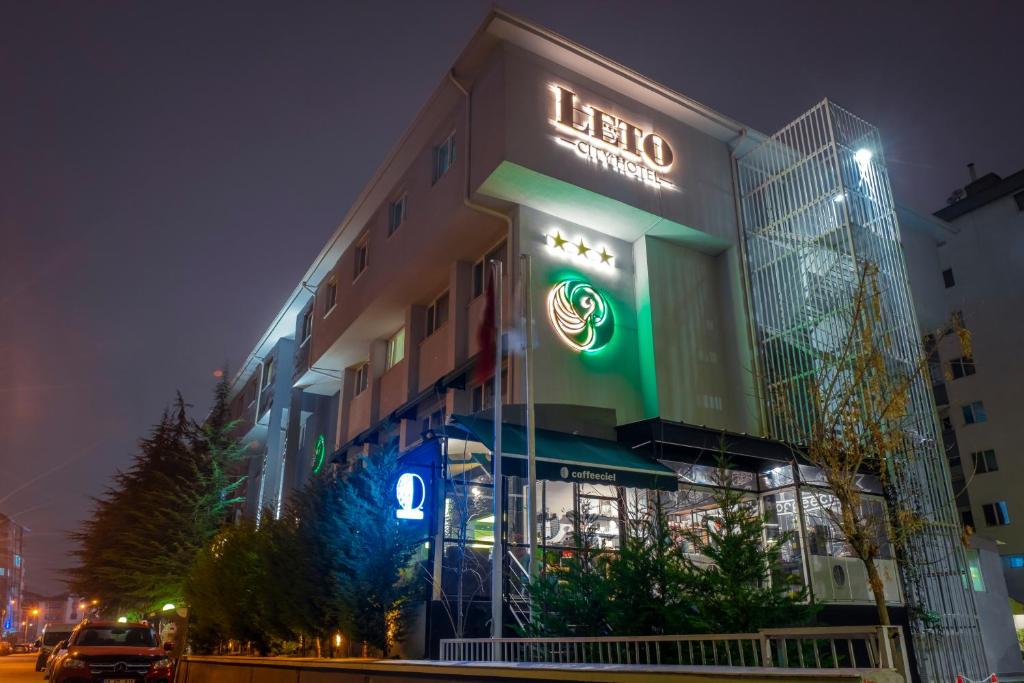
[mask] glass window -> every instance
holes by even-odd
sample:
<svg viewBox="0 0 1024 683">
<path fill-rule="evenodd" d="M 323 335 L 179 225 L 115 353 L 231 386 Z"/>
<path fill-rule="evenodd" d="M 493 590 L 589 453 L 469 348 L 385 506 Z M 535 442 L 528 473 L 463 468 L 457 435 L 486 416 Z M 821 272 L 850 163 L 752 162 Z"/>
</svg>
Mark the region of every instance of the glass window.
<svg viewBox="0 0 1024 683">
<path fill-rule="evenodd" d="M 987 450 L 972 453 L 972 457 L 974 466 L 974 470 L 976 474 L 980 474 L 998 471 L 998 465 L 995 452 L 992 448 Z"/>
<path fill-rule="evenodd" d="M 357 279 L 368 267 L 368 235 L 364 235 L 357 243 L 355 247 L 354 258 L 354 271 L 353 280 Z"/>
<path fill-rule="evenodd" d="M 506 255 L 507 249 L 506 242 L 502 242 L 474 264 L 473 277 L 473 286 L 472 295 L 474 298 L 483 294 L 486 288 L 487 276 L 489 269 L 489 264 L 491 260 L 497 260 L 507 265 Z"/>
<path fill-rule="evenodd" d="M 274 374 L 274 360 L 272 356 L 265 359 L 263 367 L 262 383 L 262 387 L 265 388 L 269 386 L 273 380 Z"/>
<path fill-rule="evenodd" d="M 806 488 L 801 490 L 801 503 L 803 507 L 807 536 L 808 553 L 812 555 L 831 557 L 856 557 L 847 542 L 845 536 L 833 517 L 839 513 L 839 501 L 831 492 L 818 489 Z M 892 559 L 892 552 L 888 537 L 887 523 L 884 504 L 881 499 L 868 496 L 862 496 L 857 515 L 868 531 L 874 536 L 879 548 L 878 559 Z"/>
<path fill-rule="evenodd" d="M 388 220 L 388 236 L 392 235 L 404 221 L 406 217 L 407 196 L 403 194 L 400 198 L 389 205 Z"/>
<path fill-rule="evenodd" d="M 403 327 L 387 340 L 386 363 L 386 369 L 392 368 L 404 359 L 405 345 L 405 328 Z"/>
<path fill-rule="evenodd" d="M 308 309 L 303 315 L 301 331 L 301 343 L 305 343 L 311 337 L 312 329 L 313 313 L 312 309 Z"/>
<path fill-rule="evenodd" d="M 792 465 L 784 464 L 775 467 L 759 474 L 758 479 L 759 485 L 761 490 L 768 490 L 790 485 L 794 484 L 794 475 Z M 801 467 L 801 476 L 803 476 L 803 472 Z"/>
<path fill-rule="evenodd" d="M 765 523 L 765 540 L 767 544 L 777 543 L 778 539 L 786 537 L 787 541 L 781 546 L 777 570 L 782 575 L 792 575 L 798 577 L 802 584 L 804 579 L 799 538 L 799 521 L 796 503 L 796 492 L 792 489 L 786 489 L 763 496 Z"/>
<path fill-rule="evenodd" d="M 975 374 L 976 372 L 975 364 L 972 357 L 967 356 L 954 359 L 951 363 L 951 372 L 953 379 L 958 379 L 967 376 Z"/>
<path fill-rule="evenodd" d="M 976 592 L 985 592 L 985 587 L 984 578 L 982 572 L 979 551 L 968 549 L 966 553 L 968 568 L 968 573 L 972 589 Z"/>
<path fill-rule="evenodd" d="M 962 411 L 965 423 L 966 425 L 987 422 L 987 414 L 982 401 L 975 401 L 962 407 Z"/>
<path fill-rule="evenodd" d="M 942 271 L 942 275 L 945 287 L 946 288 L 950 288 L 955 286 L 955 280 L 952 268 L 949 268 Z"/>
<path fill-rule="evenodd" d="M 455 162 L 455 133 L 454 131 L 447 136 L 444 142 L 433 148 L 433 166 L 432 183 L 436 183 L 442 176 L 444 176 Z"/>
<path fill-rule="evenodd" d="M 1000 526 L 1009 525 L 1011 522 L 1006 501 L 996 501 L 996 502 L 984 504 L 982 507 L 987 526 Z"/>
<path fill-rule="evenodd" d="M 448 481 L 446 485 L 445 514 L 445 523 L 444 532 L 447 539 L 459 541 L 464 538 L 468 546 L 475 547 L 490 546 L 494 540 L 493 488 L 489 483 L 475 482 Z"/>
<path fill-rule="evenodd" d="M 1019 569 L 1024 568 L 1024 555 L 1011 555 L 1007 557 L 1007 563 L 1009 567 L 1015 569 Z"/>
<path fill-rule="evenodd" d="M 333 279 L 327 282 L 324 297 L 324 317 L 335 307 L 337 300 L 337 284 Z"/>
<path fill-rule="evenodd" d="M 75 639 L 75 645 L 81 646 L 104 647 L 157 647 L 157 642 L 151 629 L 139 627 L 87 627 L 79 630 Z"/>
<path fill-rule="evenodd" d="M 425 336 L 429 336 L 442 327 L 448 321 L 449 311 L 449 293 L 446 291 L 427 307 L 426 314 L 426 325 Z"/>
<path fill-rule="evenodd" d="M 354 373 L 353 377 L 354 381 L 354 387 L 353 396 L 356 396 L 364 392 L 368 386 L 370 364 L 367 362 L 359 365 L 354 368 Z"/>
</svg>

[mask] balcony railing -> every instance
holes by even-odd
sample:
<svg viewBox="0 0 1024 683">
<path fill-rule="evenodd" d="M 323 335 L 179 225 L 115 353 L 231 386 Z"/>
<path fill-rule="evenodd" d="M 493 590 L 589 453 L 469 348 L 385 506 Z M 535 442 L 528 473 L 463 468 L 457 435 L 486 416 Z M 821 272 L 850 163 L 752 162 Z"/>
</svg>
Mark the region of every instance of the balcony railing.
<svg viewBox="0 0 1024 683">
<path fill-rule="evenodd" d="M 746 634 L 709 634 L 672 636 L 467 639 L 442 639 L 440 655 L 443 661 L 488 661 L 585 664 L 723 666 L 782 668 L 868 668 L 895 670 L 907 677 L 909 666 L 903 633 L 899 626 L 855 626 L 814 628 L 768 629 Z"/>
</svg>

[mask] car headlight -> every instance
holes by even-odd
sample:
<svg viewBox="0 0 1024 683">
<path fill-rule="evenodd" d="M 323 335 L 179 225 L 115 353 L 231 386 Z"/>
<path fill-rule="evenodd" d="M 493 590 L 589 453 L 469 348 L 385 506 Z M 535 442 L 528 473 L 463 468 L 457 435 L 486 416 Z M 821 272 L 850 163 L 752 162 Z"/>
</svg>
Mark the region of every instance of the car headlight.
<svg viewBox="0 0 1024 683">
<path fill-rule="evenodd" d="M 151 663 L 151 669 L 170 669 L 173 665 L 173 660 L 169 658 L 162 658 Z"/>
<path fill-rule="evenodd" d="M 87 664 L 84 660 L 68 657 L 61 664 L 62 668 L 71 669 L 82 669 L 87 668 Z"/>
</svg>

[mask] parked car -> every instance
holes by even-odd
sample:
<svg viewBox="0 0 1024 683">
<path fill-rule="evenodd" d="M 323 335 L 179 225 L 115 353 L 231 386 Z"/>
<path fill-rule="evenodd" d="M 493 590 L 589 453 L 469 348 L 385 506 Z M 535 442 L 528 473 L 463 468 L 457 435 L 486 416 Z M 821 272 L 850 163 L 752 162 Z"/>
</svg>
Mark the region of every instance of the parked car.
<svg viewBox="0 0 1024 683">
<path fill-rule="evenodd" d="M 6 656 L 12 654 L 13 650 L 11 643 L 4 641 L 0 641 L 0 656 Z"/>
<path fill-rule="evenodd" d="M 57 643 L 70 637 L 72 631 L 78 625 L 75 623 L 49 623 L 44 626 L 42 636 L 35 641 L 39 649 L 35 666 L 35 671 L 42 671 L 46 666 L 47 662 L 54 647 Z"/>
<path fill-rule="evenodd" d="M 44 665 L 44 678 L 48 680 L 50 679 L 56 663 L 60 657 L 64 655 L 67 651 L 67 639 L 60 641 L 53 646 Z"/>
<path fill-rule="evenodd" d="M 174 662 L 168 655 L 174 644 L 169 642 L 161 647 L 158 638 L 150 626 L 144 623 L 127 623 L 85 620 L 75 629 L 67 643 L 67 649 L 55 659 L 50 679 L 54 683 L 69 683 L 83 681 L 101 681 L 111 683 L 170 683 L 173 678 Z"/>
</svg>

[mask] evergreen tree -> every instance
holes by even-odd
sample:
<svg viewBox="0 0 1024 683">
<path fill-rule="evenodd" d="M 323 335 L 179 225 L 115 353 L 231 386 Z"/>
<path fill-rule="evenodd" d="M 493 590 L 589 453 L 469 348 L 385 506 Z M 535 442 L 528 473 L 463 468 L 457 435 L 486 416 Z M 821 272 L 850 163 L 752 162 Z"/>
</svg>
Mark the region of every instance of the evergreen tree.
<svg viewBox="0 0 1024 683">
<path fill-rule="evenodd" d="M 575 547 L 570 556 L 560 558 L 559 564 L 550 563 L 541 574 L 529 583 L 528 589 L 533 605 L 532 621 L 521 631 L 528 637 L 563 636 L 605 636 L 610 634 L 609 620 L 614 586 L 608 574 L 608 556 L 597 550 L 596 519 L 588 507 L 584 505 L 570 514 L 573 525 L 572 539 Z"/>
<path fill-rule="evenodd" d="M 71 538 L 77 542 L 77 565 L 69 571 L 69 586 L 79 593 L 98 596 L 103 614 L 140 616 L 160 609 L 166 602 L 183 602 L 185 578 L 199 550 L 212 540 L 231 505 L 239 500 L 234 494 L 241 482 L 225 473 L 229 462 L 242 457 L 242 449 L 229 437 L 232 425 L 227 423 L 227 384 L 223 381 L 218 385 L 213 414 L 225 417 L 217 424 L 200 428 L 188 418 L 186 404 L 179 394 L 171 412 L 166 412 L 147 437 L 139 441 L 139 451 L 128 471 L 116 473 L 112 486 L 95 503 L 94 513 Z"/>
<path fill-rule="evenodd" d="M 342 480 L 339 493 L 344 502 L 336 519 L 338 525 L 334 537 L 339 541 L 336 547 L 338 562 L 337 584 L 341 600 L 345 630 L 352 639 L 365 642 L 387 654 L 392 643 L 403 635 L 408 622 L 410 599 L 415 588 L 415 570 L 409 565 L 416 551 L 416 536 L 408 525 L 397 519 L 390 503 L 399 473 L 397 451 L 386 449 L 362 458 L 355 471 Z"/>
<path fill-rule="evenodd" d="M 754 501 L 747 500 L 742 492 L 728 486 L 729 476 L 724 460 L 720 465 L 711 497 L 717 508 L 715 517 L 707 517 L 703 529 L 691 529 L 683 535 L 710 564 L 699 563 L 684 554 L 682 585 L 694 609 L 692 624 L 698 632 L 721 633 L 751 633 L 763 628 L 790 626 L 806 623 L 817 613 L 817 606 L 806 602 L 806 589 L 796 576 L 775 571 L 783 545 L 792 541 L 792 534 L 783 534 L 766 544 L 764 540 L 765 517 L 760 514 Z"/>
</svg>

